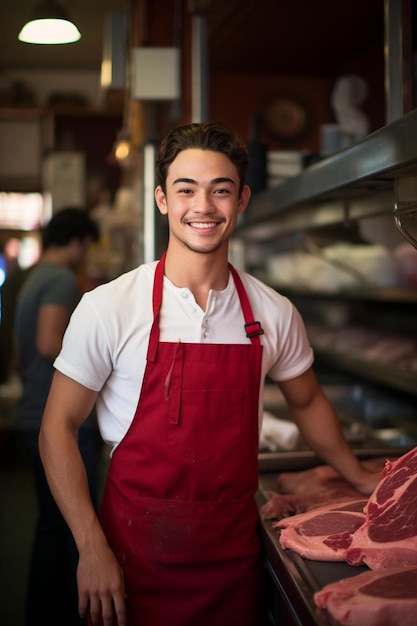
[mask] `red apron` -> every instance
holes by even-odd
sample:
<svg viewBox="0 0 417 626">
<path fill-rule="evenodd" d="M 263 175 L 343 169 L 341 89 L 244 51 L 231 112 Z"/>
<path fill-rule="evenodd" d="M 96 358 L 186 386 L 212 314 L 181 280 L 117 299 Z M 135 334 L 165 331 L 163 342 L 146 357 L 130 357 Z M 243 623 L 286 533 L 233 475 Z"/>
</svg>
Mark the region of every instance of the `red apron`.
<svg viewBox="0 0 417 626">
<path fill-rule="evenodd" d="M 242 322 L 242 331 L 252 338 L 250 344 L 200 344 L 159 342 L 159 313 L 162 300 L 165 254 L 156 267 L 153 294 L 154 320 L 149 341 L 146 368 L 138 404 L 131 426 L 112 456 L 99 516 L 109 542 L 126 576 L 128 626 L 258 626 L 260 602 L 260 546 L 257 531 L 258 515 L 254 497 L 258 484 L 258 404 L 262 351 L 258 335 L 263 332 L 253 318 L 247 295 L 236 271 L 230 266 L 239 296 L 246 325 Z"/>
</svg>

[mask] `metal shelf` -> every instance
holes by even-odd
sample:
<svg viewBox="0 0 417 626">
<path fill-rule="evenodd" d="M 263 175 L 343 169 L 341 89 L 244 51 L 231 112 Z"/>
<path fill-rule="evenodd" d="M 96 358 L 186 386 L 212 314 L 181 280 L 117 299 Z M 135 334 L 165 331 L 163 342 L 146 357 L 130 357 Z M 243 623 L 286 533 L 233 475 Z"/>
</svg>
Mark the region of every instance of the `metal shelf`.
<svg viewBox="0 0 417 626">
<path fill-rule="evenodd" d="M 417 304 L 417 289 L 410 287 L 393 287 L 381 288 L 375 287 L 352 289 L 346 289 L 339 291 L 322 291 L 303 289 L 288 289 L 275 284 L 263 276 L 261 280 L 267 283 L 275 289 L 286 295 L 291 299 L 298 298 L 308 298 L 313 300 L 340 301 L 344 301 L 379 302 L 397 304 Z"/>
<path fill-rule="evenodd" d="M 417 108 L 410 113 L 376 131 L 348 148 L 307 168 L 304 172 L 273 189 L 261 192 L 253 197 L 248 207 L 247 214 L 236 231 L 236 236 L 249 241 L 266 240 L 282 235 L 319 226 L 334 224 L 390 212 L 394 210 L 394 182 L 396 178 L 417 173 Z"/>
<path fill-rule="evenodd" d="M 356 375 L 362 376 L 366 379 L 382 385 L 393 390 L 405 392 L 413 396 L 417 396 L 417 373 L 414 371 L 398 370 L 394 365 L 380 365 L 372 361 L 367 361 L 363 359 L 349 357 L 346 353 L 333 352 L 329 350 L 324 350 L 319 347 L 314 347 L 314 341 L 313 346 L 316 354 L 326 361 L 328 364 Z"/>
</svg>

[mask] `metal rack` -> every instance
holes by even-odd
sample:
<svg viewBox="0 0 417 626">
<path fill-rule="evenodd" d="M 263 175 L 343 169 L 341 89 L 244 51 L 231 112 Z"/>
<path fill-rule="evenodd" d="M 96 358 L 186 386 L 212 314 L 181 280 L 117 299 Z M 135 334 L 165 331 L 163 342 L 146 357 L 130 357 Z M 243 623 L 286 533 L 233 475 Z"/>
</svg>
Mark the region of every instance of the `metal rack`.
<svg viewBox="0 0 417 626">
<path fill-rule="evenodd" d="M 237 229 L 236 236 L 246 241 L 267 241 L 287 234 L 318 227 L 345 223 L 368 217 L 390 213 L 394 215 L 396 205 L 396 187 L 401 179 L 414 179 L 417 175 L 417 109 L 371 134 L 353 145 L 307 168 L 299 175 L 272 189 L 257 194 L 250 202 L 246 216 Z M 417 197 L 408 201 L 417 201 Z"/>
</svg>

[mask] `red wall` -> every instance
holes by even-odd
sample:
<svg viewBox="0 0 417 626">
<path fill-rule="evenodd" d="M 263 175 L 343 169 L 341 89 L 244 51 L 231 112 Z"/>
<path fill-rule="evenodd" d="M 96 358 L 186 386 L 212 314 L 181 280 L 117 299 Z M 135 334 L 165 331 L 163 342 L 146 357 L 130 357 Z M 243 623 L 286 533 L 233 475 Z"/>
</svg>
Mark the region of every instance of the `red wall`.
<svg viewBox="0 0 417 626">
<path fill-rule="evenodd" d="M 307 112 L 307 128 L 305 133 L 297 140 L 280 141 L 268 133 L 266 129 L 262 127 L 261 140 L 272 149 L 284 149 L 293 150 L 306 149 L 314 153 L 318 151 L 319 145 L 319 126 L 328 121 L 328 97 L 327 84 L 325 80 L 317 77 L 301 77 L 228 74 L 213 74 L 210 81 L 210 118 L 220 120 L 232 125 L 244 139 L 248 140 L 250 132 L 250 120 L 252 115 L 261 115 L 268 103 L 276 96 L 292 97 L 304 105 Z"/>
</svg>

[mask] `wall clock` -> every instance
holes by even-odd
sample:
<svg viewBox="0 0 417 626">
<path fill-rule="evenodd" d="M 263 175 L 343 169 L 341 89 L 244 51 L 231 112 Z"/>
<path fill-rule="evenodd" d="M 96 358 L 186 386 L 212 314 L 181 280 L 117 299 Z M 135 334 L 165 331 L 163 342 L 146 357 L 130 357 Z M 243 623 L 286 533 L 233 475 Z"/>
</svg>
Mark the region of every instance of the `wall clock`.
<svg viewBox="0 0 417 626">
<path fill-rule="evenodd" d="M 279 96 L 270 101 L 265 108 L 262 117 L 266 128 L 269 133 L 278 139 L 285 140 L 291 140 L 298 139 L 306 131 L 307 125 L 307 112 L 305 107 L 297 100 L 289 96 Z"/>
</svg>

